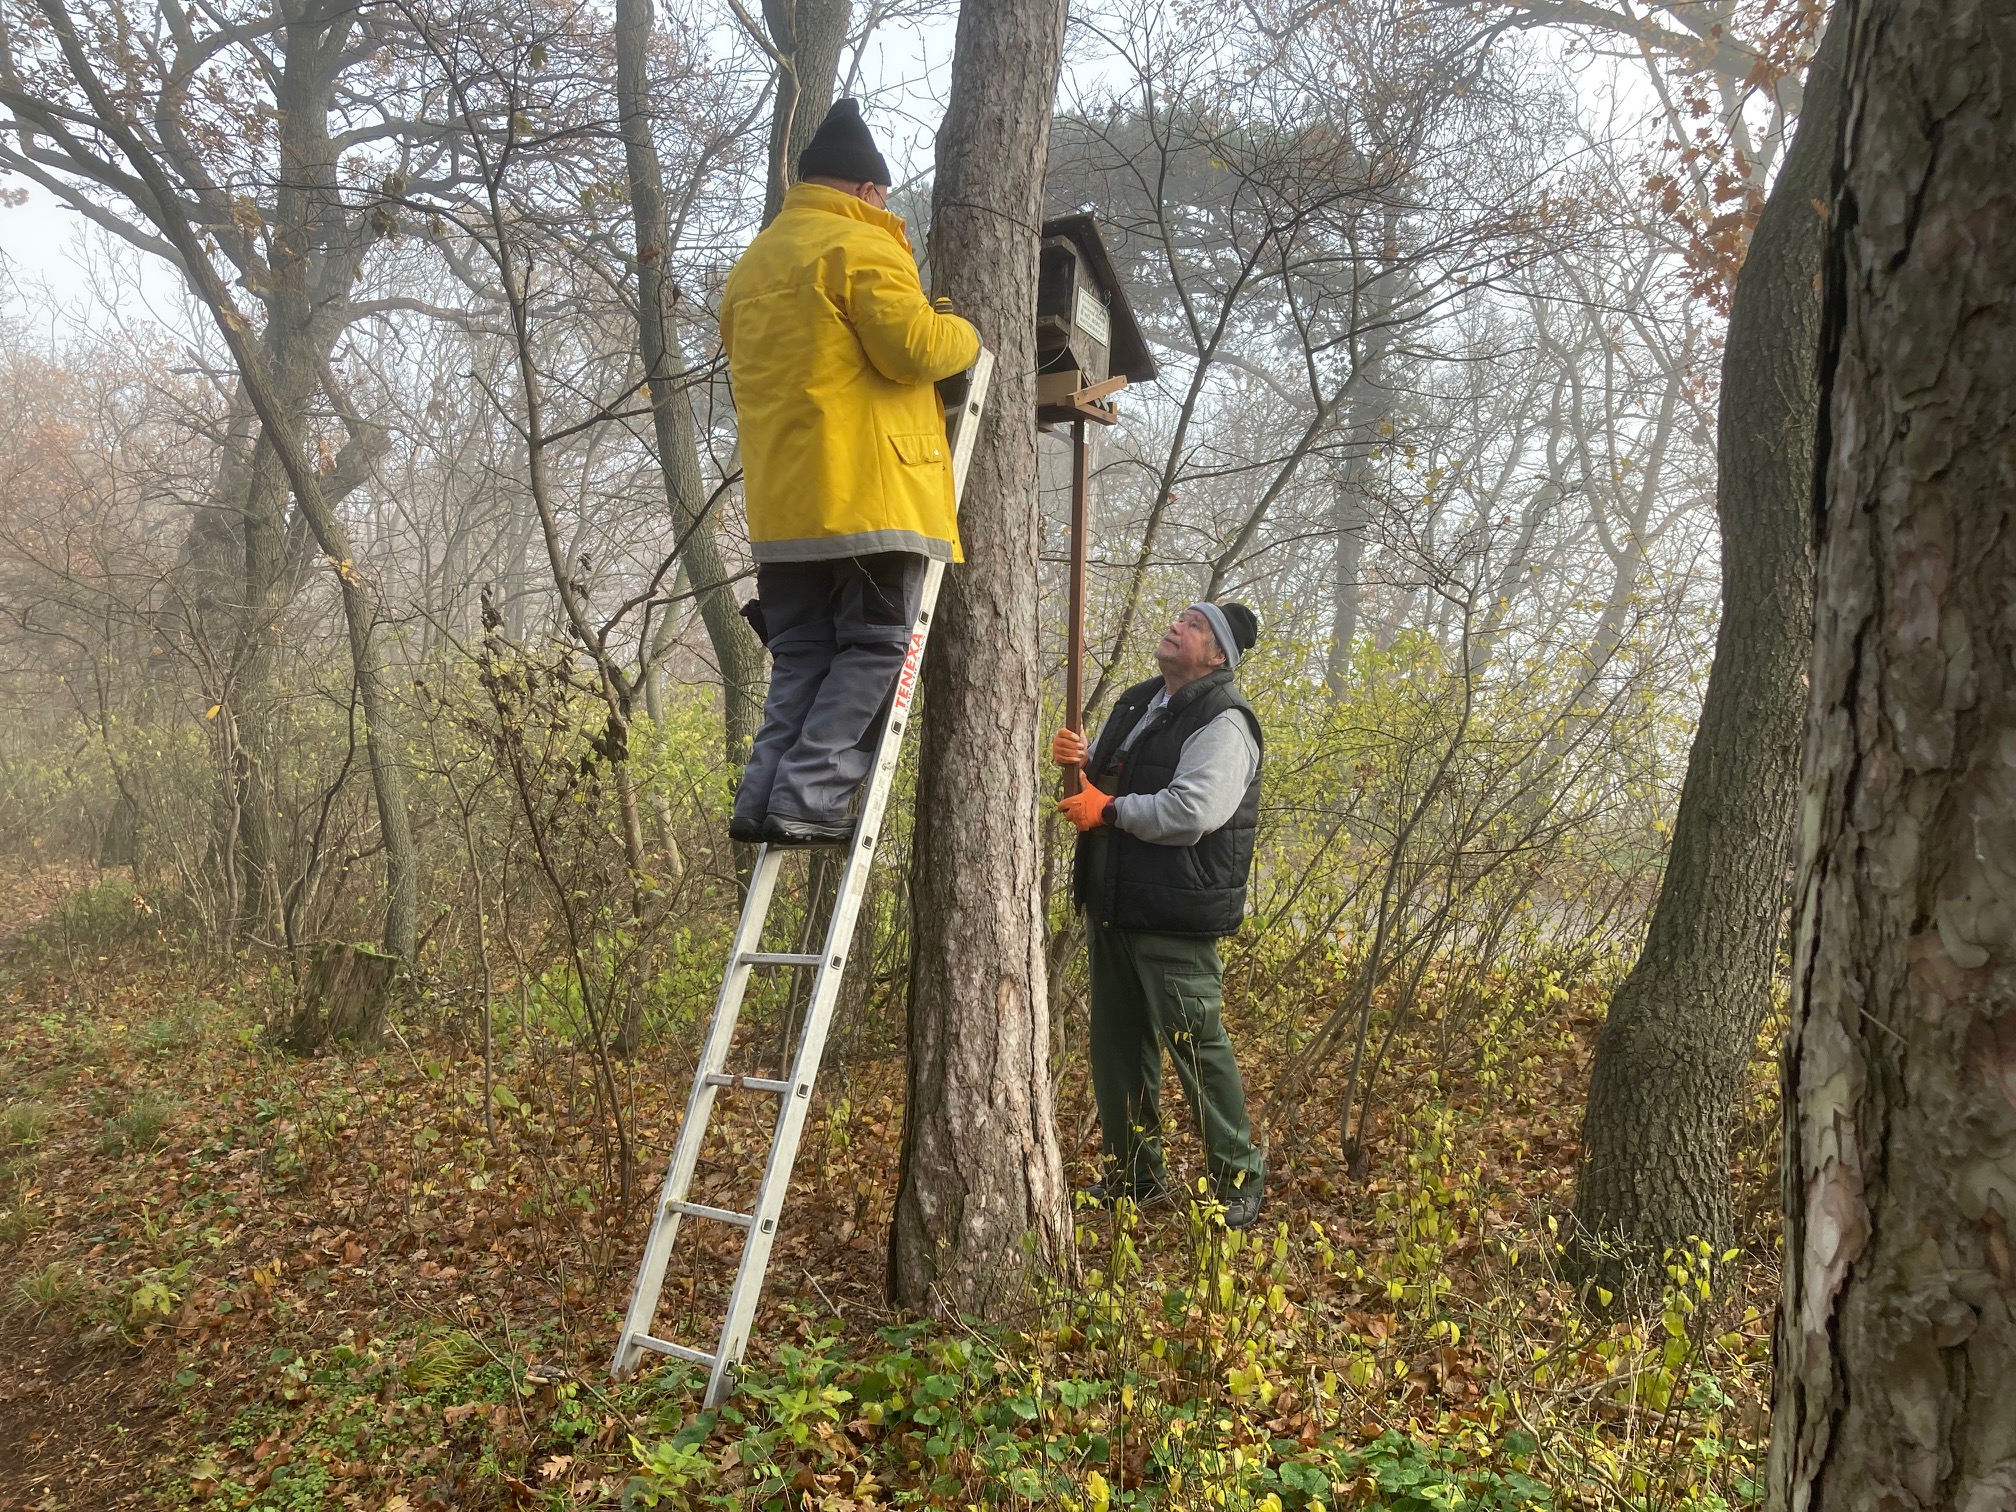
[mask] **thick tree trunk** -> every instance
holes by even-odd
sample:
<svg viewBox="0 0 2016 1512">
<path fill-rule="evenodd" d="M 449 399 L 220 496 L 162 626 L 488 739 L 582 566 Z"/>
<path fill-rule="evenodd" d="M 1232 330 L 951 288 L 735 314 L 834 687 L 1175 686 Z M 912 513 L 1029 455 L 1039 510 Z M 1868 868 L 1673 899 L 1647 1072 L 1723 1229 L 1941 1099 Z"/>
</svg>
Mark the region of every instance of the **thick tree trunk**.
<svg viewBox="0 0 2016 1512">
<path fill-rule="evenodd" d="M 927 662 L 912 885 L 915 910 L 903 1161 L 888 1258 L 890 1294 L 900 1305 L 985 1313 L 1017 1297 L 1031 1259 L 1058 1255 L 1068 1240 L 1068 1210 L 1048 1072 L 1050 1030 L 1039 885 L 1040 835 L 1038 761 L 1041 705 L 1034 334 L 1040 196 L 1065 19 L 1065 0 L 963 0 L 958 26 L 949 105 L 938 147 L 931 247 L 933 286 L 973 319 L 999 362 L 961 519 L 967 563 L 950 571 Z"/>
<path fill-rule="evenodd" d="M 2007 5 L 1869 0 L 1846 7 L 1848 99 L 1828 251 L 1823 326 L 1817 608 L 1797 905 L 1792 1030 L 1786 1054 L 1785 1237 L 1770 1484 L 1772 1506 L 1808 1512 L 2016 1507 L 2016 884 L 2016 441 L 2016 16 Z"/>
<path fill-rule="evenodd" d="M 252 936 L 276 936 L 276 891 L 267 885 L 280 855 L 272 760 L 280 747 L 279 690 L 273 685 L 278 623 L 298 584 L 299 542 L 287 530 L 288 490 L 284 474 L 258 436 L 255 418 L 241 399 L 233 404 L 215 481 L 215 503 L 194 513 L 177 566 L 179 612 L 190 620 L 167 633 L 199 632 L 212 646 L 229 646 L 229 659 L 215 689 L 220 710 L 210 729 L 220 756 L 211 848 L 220 887 L 219 944 L 228 956 Z M 279 329 L 269 318 L 266 335 L 270 357 Z"/>
<path fill-rule="evenodd" d="M 1823 225 L 1814 202 L 1824 197 L 1839 111 L 1841 39 L 1832 25 L 1811 71 L 1798 136 L 1756 229 L 1736 290 L 1723 368 L 1717 504 L 1722 533 L 1722 614 L 1702 716 L 1691 750 L 1663 885 L 1640 959 L 1613 999 L 1596 1051 L 1576 1200 L 1577 1252 L 1584 1269 L 1611 1278 L 1696 1235 L 1721 1244 L 1731 1235 L 1727 1124 L 1769 998 L 1786 896 L 1786 858 L 1798 773 L 1803 677 L 1810 635 L 1812 570 L 1807 533 L 1817 396 L 1814 356 Z"/>
<path fill-rule="evenodd" d="M 255 932 L 271 929 L 276 916 L 279 818 L 275 801 L 275 760 L 280 751 L 280 689 L 275 687 L 274 666 L 279 648 L 279 622 L 293 598 L 298 580 L 299 554 L 287 528 L 288 489 L 285 477 L 269 446 L 256 445 L 236 500 L 242 507 L 243 567 L 234 639 L 234 664 L 231 690 L 238 752 L 233 775 L 245 888 L 228 936 L 232 949 Z M 298 423 L 305 423 L 309 393 L 288 396 Z M 276 324 L 268 322 L 268 355 L 277 355 Z"/>
<path fill-rule="evenodd" d="M 674 313 L 678 289 L 665 270 L 669 230 L 661 166 L 651 132 L 648 62 L 653 0 L 616 0 L 614 37 L 618 72 L 618 98 L 637 249 L 639 338 L 661 471 L 685 576 L 692 585 L 724 685 L 724 739 L 727 761 L 737 768 L 744 760 L 760 719 L 763 685 L 761 650 L 738 609 L 712 523 L 704 517 L 707 502 L 689 398 L 681 377 L 684 366 Z"/>
</svg>

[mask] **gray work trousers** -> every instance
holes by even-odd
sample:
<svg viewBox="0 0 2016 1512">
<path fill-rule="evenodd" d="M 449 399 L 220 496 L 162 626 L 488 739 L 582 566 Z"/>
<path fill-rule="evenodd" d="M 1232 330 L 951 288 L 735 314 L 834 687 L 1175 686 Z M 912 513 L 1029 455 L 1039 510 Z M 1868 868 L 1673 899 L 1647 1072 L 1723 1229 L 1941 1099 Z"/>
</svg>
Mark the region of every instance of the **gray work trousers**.
<svg viewBox="0 0 2016 1512">
<path fill-rule="evenodd" d="M 733 806 L 736 820 L 758 826 L 767 817 L 815 823 L 844 822 L 851 799 L 870 769 L 880 716 L 901 668 L 921 593 L 926 559 L 914 553 L 886 552 L 833 560 L 758 564 L 757 583 L 772 670 L 762 727 L 756 738 Z"/>
</svg>

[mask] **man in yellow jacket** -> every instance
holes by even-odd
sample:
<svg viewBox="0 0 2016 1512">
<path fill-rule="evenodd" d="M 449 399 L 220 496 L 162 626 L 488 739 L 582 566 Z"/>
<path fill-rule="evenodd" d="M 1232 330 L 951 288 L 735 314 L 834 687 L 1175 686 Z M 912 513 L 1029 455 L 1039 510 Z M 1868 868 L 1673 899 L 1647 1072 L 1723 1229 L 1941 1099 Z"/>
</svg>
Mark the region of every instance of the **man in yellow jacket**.
<svg viewBox="0 0 2016 1512">
<path fill-rule="evenodd" d="M 923 292 L 904 222 L 885 208 L 891 177 L 854 100 L 836 102 L 798 162 L 799 176 L 777 216 L 738 259 L 723 293 L 720 324 L 737 414 L 748 526 L 758 581 L 756 624 L 774 660 L 764 719 L 736 797 L 730 832 L 738 840 L 807 845 L 843 841 L 852 833 L 848 805 L 871 765 L 873 729 L 902 664 L 927 560 L 960 561 L 944 415 L 934 384 L 972 365 L 980 343 L 971 323 L 934 308 Z"/>
</svg>

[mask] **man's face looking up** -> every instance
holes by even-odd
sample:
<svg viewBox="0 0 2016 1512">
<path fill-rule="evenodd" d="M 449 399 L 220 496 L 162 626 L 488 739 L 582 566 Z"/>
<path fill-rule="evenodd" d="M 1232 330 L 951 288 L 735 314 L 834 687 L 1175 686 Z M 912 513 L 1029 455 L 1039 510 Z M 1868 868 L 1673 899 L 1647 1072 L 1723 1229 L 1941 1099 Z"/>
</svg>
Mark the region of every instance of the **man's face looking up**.
<svg viewBox="0 0 2016 1512">
<path fill-rule="evenodd" d="M 1208 620 L 1196 609 L 1185 609 L 1170 625 L 1156 648 L 1155 657 L 1167 686 L 1171 691 L 1226 664 L 1227 659 L 1219 646 Z"/>
</svg>

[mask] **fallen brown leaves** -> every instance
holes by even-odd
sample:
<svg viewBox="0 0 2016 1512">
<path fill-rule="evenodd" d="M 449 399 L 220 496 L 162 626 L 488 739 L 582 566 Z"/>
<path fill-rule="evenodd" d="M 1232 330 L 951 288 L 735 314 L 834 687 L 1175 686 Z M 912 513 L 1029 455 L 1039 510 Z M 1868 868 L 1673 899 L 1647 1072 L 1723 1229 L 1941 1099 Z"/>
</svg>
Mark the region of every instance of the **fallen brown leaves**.
<svg viewBox="0 0 2016 1512">
<path fill-rule="evenodd" d="M 158 948 L 91 957 L 19 944 L 0 967 L 0 1068 L 10 1098 L 47 1108 L 49 1127 L 32 1146 L 9 1149 L 0 1198 L 34 1219 L 0 1254 L 0 1508 L 155 1506 L 166 1495 L 241 1507 L 280 1473 L 314 1475 L 334 1504 L 373 1509 L 520 1505 L 556 1491 L 585 1506 L 619 1491 L 630 1469 L 629 1435 L 654 1433 L 643 1398 L 612 1394 L 603 1372 L 642 1238 L 642 1215 L 685 1102 L 685 1068 L 664 1051 L 627 1071 L 631 1134 L 641 1154 L 633 1208 L 617 1211 L 609 1149 L 585 1068 L 563 1054 L 515 1052 L 498 1067 L 513 1096 L 482 1116 L 480 1058 L 458 1023 L 409 1016 L 402 1037 L 374 1055 L 296 1061 L 264 1048 L 257 1026 L 275 1011 L 261 971 L 210 983 Z M 829 1069 L 809 1123 L 757 1333 L 759 1353 L 818 1328 L 860 1341 L 891 1318 L 881 1299 L 883 1248 L 901 1144 L 901 1062 L 887 1057 Z M 1585 997 L 1552 1029 L 1551 1050 L 1507 1097 L 1444 1066 L 1434 1094 L 1489 1133 L 1475 1157 L 1484 1237 L 1524 1235 L 1568 1194 L 1593 1015 Z M 1335 1139 L 1284 1118 L 1272 1137 L 1269 1217 L 1304 1233 L 1317 1220 L 1340 1250 L 1384 1247 L 1379 1202 L 1413 1180 L 1375 1116 L 1368 1178 L 1354 1182 Z M 1349 1320 L 1381 1359 L 1408 1360 L 1407 1400 L 1438 1412 L 1466 1411 L 1492 1368 L 1471 1340 L 1426 1347 L 1376 1304 Z M 711 1344 L 732 1275 L 733 1237 L 688 1226 L 657 1320 L 661 1334 Z M 751 1193 L 768 1140 L 766 1095 L 728 1093 L 695 1198 L 728 1206 Z M 45 871 L 0 880 L 0 939 L 45 915 L 80 875 Z M 1182 1215 L 1149 1213 L 1139 1244 L 1149 1265 L 1191 1263 Z M 165 1109 L 152 1149 L 112 1151 L 104 1130 L 144 1098 Z M 1387 1109 L 1413 1107 L 1436 1067 L 1426 1054 L 1396 1067 L 1384 1096 Z M 339 1347 L 376 1394 L 338 1400 L 316 1363 Z M 1090 1131 L 1083 1063 L 1067 1064 L 1059 1126 Z M 1263 1122 L 1274 1034 L 1253 1034 L 1243 1048 Z M 75 1296 L 33 1306 L 23 1282 L 53 1266 L 78 1279 Z M 497 1389 L 442 1403 L 442 1384 L 488 1370 Z M 1291 1392 L 1276 1403 L 1286 1438 L 1315 1432 Z M 1491 1261 L 1475 1234 L 1446 1256 L 1454 1272 Z M 158 1318 L 132 1304 L 149 1283 L 173 1298 Z M 820 1492 L 876 1505 L 854 1474 Z M 1195 1141 L 1178 1134 L 1171 1159 L 1195 1176 Z M 1095 1145 L 1067 1152 L 1089 1178 Z M 1309 1299 L 1284 1293 L 1284 1317 Z M 1367 1417 L 1368 1439 L 1391 1425 Z"/>
</svg>

